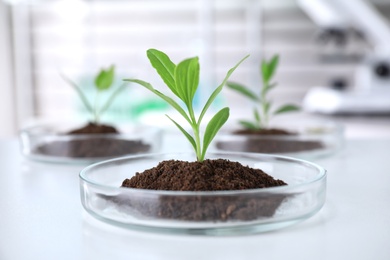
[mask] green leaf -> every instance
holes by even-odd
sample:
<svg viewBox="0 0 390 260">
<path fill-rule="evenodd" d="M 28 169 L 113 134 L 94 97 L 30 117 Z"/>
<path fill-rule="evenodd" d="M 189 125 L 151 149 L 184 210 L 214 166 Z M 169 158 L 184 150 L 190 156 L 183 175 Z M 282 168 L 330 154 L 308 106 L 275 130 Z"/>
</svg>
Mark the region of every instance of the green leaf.
<svg viewBox="0 0 390 260">
<path fill-rule="evenodd" d="M 207 101 L 203 109 L 202 110 L 198 120 L 198 124 L 200 124 L 206 112 L 216 97 L 221 91 L 231 75 L 235 70 L 243 61 L 249 57 L 249 54 L 242 59 L 233 67 L 228 71 L 224 79 L 220 85 L 215 89 Z"/>
<path fill-rule="evenodd" d="M 284 105 L 279 108 L 273 113 L 274 115 L 279 114 L 280 114 L 288 112 L 297 111 L 300 109 L 298 106 L 290 104 L 286 104 L 288 105 Z"/>
<path fill-rule="evenodd" d="M 121 86 L 117 88 L 114 92 L 108 99 L 104 105 L 99 111 L 98 114 L 100 115 L 104 113 L 111 105 L 116 96 L 125 88 L 125 84 L 122 84 Z"/>
<path fill-rule="evenodd" d="M 91 105 L 86 97 L 81 90 L 79 86 L 77 86 L 74 82 L 64 75 L 62 74 L 60 74 L 61 77 L 71 86 L 72 86 L 79 96 L 82 102 L 89 113 L 93 114 L 93 110 L 92 105 Z"/>
<path fill-rule="evenodd" d="M 182 127 L 175 121 L 170 117 L 167 115 L 166 115 L 180 130 L 185 136 L 189 141 L 195 150 L 196 150 L 196 144 L 194 138 Z"/>
<path fill-rule="evenodd" d="M 110 88 L 110 87 L 113 83 L 114 79 L 115 69 L 114 65 L 113 65 L 107 70 L 102 69 L 98 74 L 95 79 L 95 85 L 98 90 L 105 90 Z"/>
<path fill-rule="evenodd" d="M 264 111 L 264 114 L 268 114 L 269 111 L 271 106 L 271 101 L 265 101 L 264 104 L 264 109 L 263 107 Z"/>
<path fill-rule="evenodd" d="M 188 107 L 192 103 L 195 93 L 198 87 L 199 81 L 199 71 L 200 69 L 198 57 L 187 59 L 183 61 L 178 64 L 175 70 L 175 75 L 176 89 L 179 95 L 179 98 L 184 101 L 184 102 Z"/>
<path fill-rule="evenodd" d="M 164 82 L 175 95 L 179 97 L 176 87 L 175 77 L 174 75 L 176 66 L 165 53 L 155 49 L 151 49 L 147 50 L 147 56 L 151 64 L 156 70 L 157 72 L 163 80 Z"/>
<path fill-rule="evenodd" d="M 176 102 L 171 98 L 165 95 L 159 91 L 153 88 L 153 86 L 149 83 L 141 80 L 135 79 L 124 79 L 124 81 L 133 82 L 143 86 L 158 96 L 164 100 L 180 113 L 191 125 L 191 121 L 190 119 L 182 107 Z"/>
<path fill-rule="evenodd" d="M 243 85 L 240 84 L 235 82 L 227 82 L 226 84 L 230 89 L 234 90 L 251 99 L 254 101 L 259 101 L 259 99 L 257 95 L 248 88 Z"/>
<path fill-rule="evenodd" d="M 264 82 L 266 83 L 270 81 L 274 74 L 277 66 L 278 65 L 279 57 L 278 55 L 274 55 L 268 63 L 265 59 L 264 61 L 263 59 L 261 69 L 262 73 L 263 81 Z"/>
<path fill-rule="evenodd" d="M 257 109 L 255 108 L 254 107 L 254 112 L 253 110 L 255 120 L 256 120 L 257 125 L 260 125 L 261 119 L 260 115 Z"/>
<path fill-rule="evenodd" d="M 175 101 L 154 88 L 147 82 L 136 79 L 124 79 L 124 81 L 134 82 L 143 86 L 164 100 L 179 112 L 185 118 L 192 128 L 193 137 L 181 126 L 168 116 L 169 119 L 174 123 L 190 142 L 194 149 L 197 156 L 198 161 L 203 161 L 205 154 L 210 143 L 222 126 L 227 120 L 229 116 L 229 108 L 225 108 L 219 111 L 210 121 L 206 127 L 205 133 L 203 137 L 203 144 L 200 135 L 200 124 L 207 110 L 220 92 L 230 76 L 233 72 L 249 55 L 245 57 L 234 67 L 229 70 L 223 81 L 213 92 L 206 102 L 198 119 L 196 119 L 193 109 L 193 99 L 199 84 L 199 62 L 197 57 L 187 59 L 176 65 L 172 63 L 167 55 L 158 50 L 150 49 L 147 53 L 149 59 L 153 66 L 173 93 L 185 103 L 188 109 L 188 116 L 184 109 Z"/>
<path fill-rule="evenodd" d="M 225 107 L 215 114 L 208 124 L 205 131 L 203 140 L 202 161 L 206 153 L 207 149 L 211 142 L 213 140 L 217 133 L 220 129 L 226 122 L 229 117 L 229 108 Z"/>
<path fill-rule="evenodd" d="M 260 128 L 256 126 L 257 125 L 252 122 L 243 120 L 241 120 L 240 119 L 239 124 L 242 126 L 247 129 L 254 130 L 256 130 Z"/>
</svg>

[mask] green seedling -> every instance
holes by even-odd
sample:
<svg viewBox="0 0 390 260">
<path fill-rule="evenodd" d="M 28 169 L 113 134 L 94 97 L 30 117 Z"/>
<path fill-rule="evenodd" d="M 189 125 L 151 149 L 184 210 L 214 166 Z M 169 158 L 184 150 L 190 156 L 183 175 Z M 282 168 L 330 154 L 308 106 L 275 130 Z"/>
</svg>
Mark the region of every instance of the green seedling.
<svg viewBox="0 0 390 260">
<path fill-rule="evenodd" d="M 155 49 L 148 49 L 147 56 L 150 62 L 172 93 L 184 103 L 185 107 L 180 106 L 178 102 L 154 88 L 150 83 L 137 79 L 123 79 L 126 81 L 137 83 L 149 90 L 164 100 L 174 108 L 189 124 L 192 130 L 192 135 L 188 132 L 180 125 L 168 115 L 167 116 L 180 130 L 190 142 L 195 151 L 196 155 L 198 161 L 203 161 L 205 157 L 207 149 L 214 137 L 227 120 L 229 116 L 229 107 L 221 108 L 211 119 L 207 125 L 203 135 L 203 141 L 201 137 L 200 127 L 202 120 L 210 106 L 221 91 L 229 78 L 234 71 L 249 55 L 244 58 L 228 71 L 223 81 L 212 93 L 206 102 L 197 119 L 193 106 L 193 100 L 198 87 L 199 81 L 200 67 L 198 57 L 188 58 L 175 65 L 165 53 Z"/>
<path fill-rule="evenodd" d="M 94 99 L 93 104 L 88 100 L 86 96 L 83 92 L 81 88 L 71 80 L 65 76 L 61 75 L 64 80 L 71 86 L 73 87 L 79 96 L 83 104 L 87 110 L 91 115 L 93 123 L 98 124 L 102 115 L 110 106 L 113 102 L 115 98 L 124 88 L 125 84 L 120 85 L 109 97 L 101 106 L 100 103 L 100 97 L 103 92 L 108 90 L 112 88 L 115 76 L 115 68 L 112 64 L 107 70 L 101 69 L 94 79 L 94 85 L 96 92 Z"/>
<path fill-rule="evenodd" d="M 276 115 L 299 110 L 298 106 L 291 104 L 287 104 L 283 105 L 276 109 L 272 109 L 272 103 L 267 96 L 270 90 L 274 88 L 277 84 L 271 82 L 277 68 L 279 59 L 278 55 L 275 55 L 268 61 L 264 59 L 262 62 L 260 70 L 262 76 L 263 86 L 259 94 L 255 93 L 247 87 L 238 83 L 234 82 L 227 82 L 227 86 L 231 89 L 234 90 L 253 101 L 256 105 L 253 111 L 254 121 L 240 120 L 239 122 L 244 128 L 252 130 L 258 130 L 267 128 L 271 118 Z"/>
</svg>

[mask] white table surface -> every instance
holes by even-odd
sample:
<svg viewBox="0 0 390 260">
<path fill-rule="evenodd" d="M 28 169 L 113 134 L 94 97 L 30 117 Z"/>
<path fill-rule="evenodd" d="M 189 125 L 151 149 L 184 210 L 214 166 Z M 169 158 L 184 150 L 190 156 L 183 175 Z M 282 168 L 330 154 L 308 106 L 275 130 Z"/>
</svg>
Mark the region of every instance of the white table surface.
<svg viewBox="0 0 390 260">
<path fill-rule="evenodd" d="M 334 156 L 314 161 L 328 169 L 327 201 L 321 211 L 309 219 L 291 227 L 271 232 L 245 236 L 212 237 L 155 234 L 121 229 L 99 221 L 88 215 L 83 209 L 80 201 L 78 172 L 84 167 L 39 163 L 26 160 L 20 154 L 17 139 L 0 141 L 0 260 L 39 259 L 176 259 L 283 259 L 318 260 L 323 259 L 386 260 L 390 259 L 390 139 L 364 140 L 348 140 L 343 150 Z M 164 144 L 164 149 L 169 152 L 174 147 Z"/>
</svg>

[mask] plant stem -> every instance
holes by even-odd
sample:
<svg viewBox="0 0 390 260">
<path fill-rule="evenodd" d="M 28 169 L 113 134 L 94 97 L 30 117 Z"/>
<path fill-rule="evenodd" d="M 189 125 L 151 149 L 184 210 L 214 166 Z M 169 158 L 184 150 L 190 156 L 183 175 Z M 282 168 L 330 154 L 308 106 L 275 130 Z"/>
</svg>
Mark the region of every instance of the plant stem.
<svg viewBox="0 0 390 260">
<path fill-rule="evenodd" d="M 263 121 L 260 127 L 263 128 L 267 128 L 268 126 L 269 114 L 267 110 L 268 110 L 267 106 L 266 93 L 269 86 L 269 82 L 267 81 L 263 81 L 263 87 L 261 93 L 261 98 L 262 114 Z"/>
<path fill-rule="evenodd" d="M 198 161 L 203 161 L 202 154 L 202 150 L 200 134 L 199 125 L 196 120 L 194 111 L 191 103 L 190 102 L 187 106 L 188 111 L 190 116 L 191 121 L 191 125 L 194 135 L 196 147 L 196 156 Z"/>
<path fill-rule="evenodd" d="M 99 99 L 99 92 L 97 92 L 95 96 L 94 105 L 94 123 L 97 124 L 98 124 L 99 120 L 98 105 L 99 101 L 98 103 Z"/>
<path fill-rule="evenodd" d="M 255 121 L 254 123 L 255 129 L 260 130 L 261 128 L 261 116 L 262 116 L 259 111 L 259 108 L 256 106 L 255 105 L 254 112 L 254 117 Z M 261 112 L 261 109 L 260 110 Z"/>
<path fill-rule="evenodd" d="M 69 78 L 62 74 L 60 74 L 61 77 L 71 86 L 72 86 L 79 96 L 83 104 L 88 111 L 89 112 L 92 114 L 94 113 L 92 107 L 88 101 L 88 100 L 85 96 L 81 90 L 78 85 L 77 85 L 71 80 Z"/>
<path fill-rule="evenodd" d="M 102 107 L 98 113 L 99 114 L 103 114 L 111 105 L 116 96 L 125 88 L 126 84 L 125 83 L 123 84 L 118 88 L 115 91 L 109 98 L 106 102 Z"/>
<path fill-rule="evenodd" d="M 194 134 L 195 138 L 196 146 L 197 147 L 196 152 L 197 160 L 201 162 L 202 160 L 203 162 L 202 153 L 202 149 L 201 145 L 200 136 L 199 126 L 195 124 L 193 127 Z"/>
</svg>

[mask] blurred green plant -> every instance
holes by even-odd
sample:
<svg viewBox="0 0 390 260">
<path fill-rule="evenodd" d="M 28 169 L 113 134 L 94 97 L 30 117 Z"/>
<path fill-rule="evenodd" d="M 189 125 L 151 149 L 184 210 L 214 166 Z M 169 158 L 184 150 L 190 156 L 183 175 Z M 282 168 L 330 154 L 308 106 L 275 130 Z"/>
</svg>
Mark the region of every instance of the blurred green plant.
<svg viewBox="0 0 390 260">
<path fill-rule="evenodd" d="M 105 101 L 101 106 L 101 102 L 100 98 L 103 92 L 108 90 L 112 88 L 114 83 L 115 75 L 115 66 L 111 65 L 108 69 L 101 69 L 97 74 L 94 79 L 94 87 L 96 92 L 92 103 L 87 98 L 86 92 L 69 78 L 62 74 L 61 76 L 68 84 L 74 88 L 81 100 L 84 106 L 92 118 L 92 123 L 99 124 L 102 114 L 110 107 L 114 100 L 118 95 L 124 88 L 126 84 L 124 83 L 119 86 Z"/>
<path fill-rule="evenodd" d="M 298 106 L 291 104 L 286 104 L 281 106 L 276 109 L 272 109 L 272 104 L 271 100 L 267 96 L 270 90 L 274 88 L 278 84 L 270 82 L 275 74 L 279 61 L 279 55 L 275 55 L 268 61 L 263 58 L 260 69 L 263 83 L 260 93 L 257 94 L 247 87 L 241 84 L 234 82 L 227 82 L 227 87 L 241 94 L 255 103 L 256 105 L 253 110 L 253 121 L 243 120 L 238 121 L 244 128 L 252 130 L 258 130 L 268 128 L 270 119 L 274 116 L 288 112 L 296 111 L 300 109 Z"/>
</svg>

